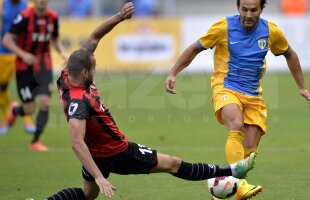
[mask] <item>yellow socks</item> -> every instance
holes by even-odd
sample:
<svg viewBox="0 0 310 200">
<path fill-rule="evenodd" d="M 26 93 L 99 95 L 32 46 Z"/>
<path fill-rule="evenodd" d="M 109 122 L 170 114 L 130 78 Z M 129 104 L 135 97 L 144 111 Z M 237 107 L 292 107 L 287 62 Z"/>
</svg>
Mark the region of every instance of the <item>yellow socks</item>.
<svg viewBox="0 0 310 200">
<path fill-rule="evenodd" d="M 30 115 L 26 115 L 22 118 L 24 119 L 24 124 L 33 124 L 32 116 Z"/>
<path fill-rule="evenodd" d="M 244 157 L 243 139 L 244 135 L 241 131 L 237 130 L 234 130 L 229 132 L 228 137 L 226 144 L 226 158 L 229 164 L 232 164 L 237 162 L 243 159 Z"/>
<path fill-rule="evenodd" d="M 257 156 L 258 152 L 257 148 L 245 148 L 244 151 L 244 158 L 248 157 L 252 152 L 254 152 Z"/>
<path fill-rule="evenodd" d="M 5 91 L 0 92 L 0 113 L 1 121 L 6 122 L 7 120 L 7 116 L 9 104 L 9 94 L 7 90 Z"/>
</svg>

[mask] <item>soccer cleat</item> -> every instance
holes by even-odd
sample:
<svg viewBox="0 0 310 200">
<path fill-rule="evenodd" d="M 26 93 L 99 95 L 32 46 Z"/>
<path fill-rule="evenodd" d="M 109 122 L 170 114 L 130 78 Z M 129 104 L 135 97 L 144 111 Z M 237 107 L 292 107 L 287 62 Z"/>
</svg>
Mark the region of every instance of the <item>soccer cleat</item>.
<svg viewBox="0 0 310 200">
<path fill-rule="evenodd" d="M 1 124 L 0 122 L 0 135 L 4 135 L 8 133 L 9 125 L 10 124 L 6 123 L 2 122 Z"/>
<path fill-rule="evenodd" d="M 27 133 L 34 133 L 36 129 L 36 128 L 33 123 L 32 120 L 31 116 L 27 115 L 25 116 L 24 117 L 24 128 Z"/>
<path fill-rule="evenodd" d="M 255 161 L 255 157 L 256 157 L 254 152 L 252 152 L 248 157 L 236 163 L 236 175 L 235 177 L 240 179 L 241 178 L 245 178 L 247 174 L 248 171 L 254 168 Z"/>
<path fill-rule="evenodd" d="M 262 187 L 258 185 L 257 186 L 248 184 L 246 180 L 244 179 L 242 180 L 240 180 L 240 181 L 236 195 L 236 200 L 245 200 L 253 197 L 258 194 L 258 193 L 262 191 Z"/>
<path fill-rule="evenodd" d="M 31 143 L 29 146 L 29 150 L 33 151 L 37 151 L 46 152 L 48 151 L 48 148 L 39 141 L 38 141 Z"/>
<path fill-rule="evenodd" d="M 26 132 L 31 134 L 35 132 L 36 128 L 32 123 L 28 124 L 30 123 L 25 123 L 24 125 L 24 129 Z"/>
<path fill-rule="evenodd" d="M 10 127 L 12 127 L 15 123 L 17 117 L 13 112 L 14 108 L 18 107 L 20 105 L 16 102 L 12 102 L 10 106 L 9 112 L 8 115 L 8 122 Z"/>
</svg>

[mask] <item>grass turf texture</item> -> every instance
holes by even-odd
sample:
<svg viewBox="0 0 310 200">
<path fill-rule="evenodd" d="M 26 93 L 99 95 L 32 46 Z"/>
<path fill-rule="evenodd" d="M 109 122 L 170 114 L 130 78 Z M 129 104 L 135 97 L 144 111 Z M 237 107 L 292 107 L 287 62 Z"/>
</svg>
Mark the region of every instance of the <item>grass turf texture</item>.
<svg viewBox="0 0 310 200">
<path fill-rule="evenodd" d="M 169 96 L 164 90 L 165 75 L 142 74 L 138 75 L 119 74 L 115 75 L 103 75 L 97 74 L 95 80 L 103 99 L 107 104 L 119 127 L 128 139 L 156 149 L 160 152 L 178 156 L 189 162 L 205 162 L 226 165 L 225 155 L 224 151 L 227 133 L 224 127 L 218 124 L 215 119 L 210 99 L 210 74 L 187 74 L 178 75 L 176 86 L 178 94 Z M 309 189 L 310 159 L 310 123 L 310 112 L 304 99 L 299 96 L 295 83 L 289 74 L 267 74 L 264 79 L 264 97 L 268 106 L 268 131 L 260 143 L 256 167 L 249 175 L 248 182 L 252 184 L 259 184 L 263 186 L 263 192 L 254 199 L 278 199 L 285 200 L 310 199 Z M 53 94 L 49 122 L 42 138 L 43 143 L 49 147 L 50 151 L 46 153 L 28 152 L 28 145 L 32 137 L 24 132 L 22 120 L 18 119 L 17 124 L 10 130 L 9 134 L 0 137 L 0 199 L 17 200 L 24 200 L 28 198 L 40 200 L 64 188 L 71 187 L 80 187 L 82 183 L 81 172 L 81 167 L 70 146 L 68 127 L 61 108 L 58 103 L 58 95 L 55 90 Z M 210 195 L 208 191 L 206 182 L 190 182 L 175 178 L 167 174 L 138 175 L 122 176 L 112 174 L 109 179 L 113 185 L 118 188 L 113 199 L 139 200 L 180 199 L 198 200 L 209 199 Z M 14 82 L 10 87 L 13 99 L 17 99 Z M 310 73 L 304 75 L 306 82 L 310 88 Z M 106 199 L 102 195 L 97 199 Z"/>
</svg>

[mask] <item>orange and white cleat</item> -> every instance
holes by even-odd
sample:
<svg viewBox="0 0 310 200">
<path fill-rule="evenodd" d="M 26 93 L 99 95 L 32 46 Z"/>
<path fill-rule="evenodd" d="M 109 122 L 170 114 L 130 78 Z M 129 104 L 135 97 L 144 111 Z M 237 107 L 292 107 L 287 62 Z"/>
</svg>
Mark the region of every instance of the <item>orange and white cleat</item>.
<svg viewBox="0 0 310 200">
<path fill-rule="evenodd" d="M 12 102 L 10 106 L 9 112 L 8 115 L 8 123 L 10 127 L 14 126 L 17 116 L 13 113 L 14 108 L 18 107 L 19 106 L 18 102 Z"/>
<path fill-rule="evenodd" d="M 47 152 L 48 150 L 48 148 L 39 141 L 38 141 L 31 143 L 29 146 L 29 150 L 34 151 Z"/>
</svg>

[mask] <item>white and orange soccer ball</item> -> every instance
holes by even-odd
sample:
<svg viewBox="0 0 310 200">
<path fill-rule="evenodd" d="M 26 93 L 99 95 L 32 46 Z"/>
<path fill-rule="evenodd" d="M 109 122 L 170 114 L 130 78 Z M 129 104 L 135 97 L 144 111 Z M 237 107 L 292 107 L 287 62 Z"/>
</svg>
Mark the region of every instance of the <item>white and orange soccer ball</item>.
<svg viewBox="0 0 310 200">
<path fill-rule="evenodd" d="M 218 177 L 210 179 L 208 179 L 208 188 L 211 194 L 215 197 L 222 199 L 226 199 L 234 195 L 237 191 L 238 185 L 240 180 L 231 176 L 221 176 L 223 177 Z"/>
</svg>

